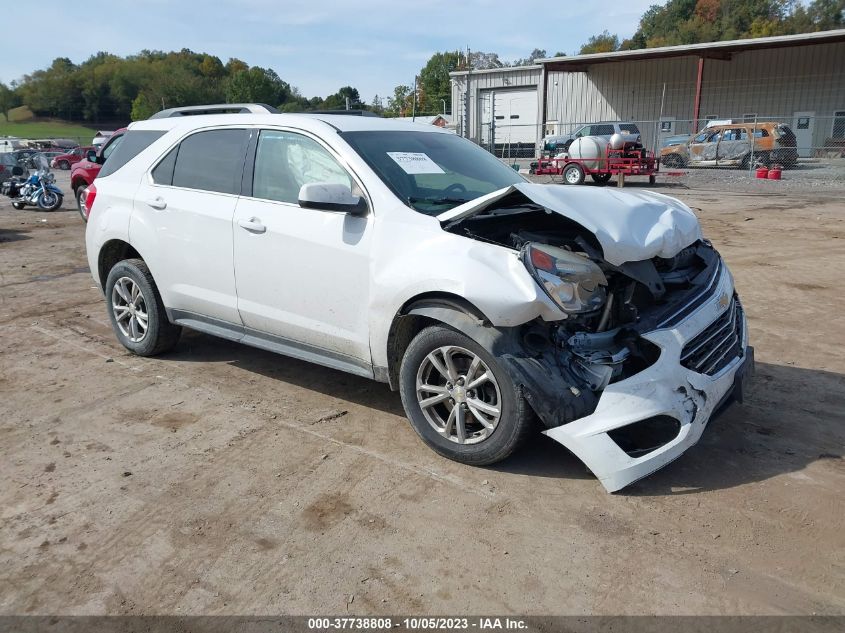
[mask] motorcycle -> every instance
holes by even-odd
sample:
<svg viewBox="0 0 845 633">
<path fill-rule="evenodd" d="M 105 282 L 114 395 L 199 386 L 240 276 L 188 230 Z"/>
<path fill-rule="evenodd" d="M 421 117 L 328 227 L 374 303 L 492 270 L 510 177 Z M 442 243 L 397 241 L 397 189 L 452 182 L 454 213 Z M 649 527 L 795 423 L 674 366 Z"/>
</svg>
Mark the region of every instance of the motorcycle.
<svg viewBox="0 0 845 633">
<path fill-rule="evenodd" d="M 43 155 L 38 154 L 33 157 L 37 172 L 24 179 L 15 179 L 3 183 L 2 193 L 12 198 L 12 206 L 19 211 L 27 206 L 35 206 L 44 211 L 53 211 L 61 207 L 64 193 L 55 184 L 55 176 L 51 173 L 48 160 Z"/>
</svg>

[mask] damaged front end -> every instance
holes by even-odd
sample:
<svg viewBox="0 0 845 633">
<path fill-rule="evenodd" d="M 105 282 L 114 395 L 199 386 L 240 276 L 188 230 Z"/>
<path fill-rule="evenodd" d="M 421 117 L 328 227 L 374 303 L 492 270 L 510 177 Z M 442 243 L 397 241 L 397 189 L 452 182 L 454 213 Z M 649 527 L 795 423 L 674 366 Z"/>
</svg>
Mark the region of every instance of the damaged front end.
<svg viewBox="0 0 845 633">
<path fill-rule="evenodd" d="M 443 229 L 473 239 L 501 245 L 516 252 L 538 284 L 561 309 L 566 318 L 554 321 L 538 319 L 510 330 L 497 352 L 546 428 L 544 433 L 566 446 L 594 472 L 608 491 L 616 491 L 671 462 L 697 441 L 710 417 L 732 394 L 741 397 L 742 380 L 753 370 L 753 349 L 749 348 L 746 321 L 729 271 L 710 244 L 687 226 L 686 237 L 673 236 L 670 223 L 663 222 L 662 234 L 641 250 L 651 257 L 627 261 L 621 253 L 630 254 L 635 247 L 612 226 L 590 231 L 564 211 L 535 202 L 536 197 L 517 188 L 470 214 L 446 220 Z M 662 197 L 648 200 L 655 214 L 663 201 Z M 645 231 L 645 241 L 655 236 L 655 230 Z"/>
</svg>

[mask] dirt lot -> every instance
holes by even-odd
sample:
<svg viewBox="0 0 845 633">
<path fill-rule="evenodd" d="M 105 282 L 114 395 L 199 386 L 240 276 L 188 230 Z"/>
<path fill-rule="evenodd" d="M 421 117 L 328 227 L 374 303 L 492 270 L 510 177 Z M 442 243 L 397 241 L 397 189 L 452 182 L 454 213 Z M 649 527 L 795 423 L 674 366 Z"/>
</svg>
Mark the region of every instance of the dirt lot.
<svg viewBox="0 0 845 633">
<path fill-rule="evenodd" d="M 717 187 L 697 187 L 694 178 L 660 188 L 699 209 L 706 232 L 731 264 L 750 322 L 759 370 L 748 400 L 712 422 L 701 443 L 674 464 L 618 494 L 609 495 L 574 457 L 541 435 L 514 458 L 493 469 L 472 468 L 444 460 L 423 446 L 404 419 L 398 395 L 383 385 L 190 332 L 174 353 L 155 360 L 128 356 L 111 333 L 101 295 L 87 272 L 81 219 L 70 207 L 54 214 L 0 208 L 0 512 L 0 614 L 282 613 L 763 614 L 845 614 L 845 293 L 845 207 L 840 186 L 795 190 L 750 184 L 745 193 L 723 195 Z"/>
</svg>

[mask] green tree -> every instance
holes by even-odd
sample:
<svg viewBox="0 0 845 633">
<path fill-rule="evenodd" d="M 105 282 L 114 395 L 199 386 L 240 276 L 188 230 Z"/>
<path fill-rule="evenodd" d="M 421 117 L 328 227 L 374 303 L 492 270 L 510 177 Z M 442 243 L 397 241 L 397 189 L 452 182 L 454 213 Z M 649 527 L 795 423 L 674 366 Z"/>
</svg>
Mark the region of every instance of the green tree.
<svg viewBox="0 0 845 633">
<path fill-rule="evenodd" d="M 9 122 L 9 111 L 14 108 L 20 105 L 20 99 L 16 92 L 4 83 L 0 82 L 0 108 L 7 122 Z"/>
<path fill-rule="evenodd" d="M 390 116 L 404 116 L 409 115 L 412 107 L 412 87 L 405 85 L 397 85 L 394 89 L 394 93 L 388 102 L 387 114 Z"/>
<path fill-rule="evenodd" d="M 229 78 L 226 87 L 226 100 L 231 103 L 257 102 L 277 106 L 285 103 L 289 97 L 291 93 L 289 84 L 281 80 L 273 70 L 255 66 L 247 70 L 239 70 Z"/>
<path fill-rule="evenodd" d="M 526 66 L 535 64 L 538 59 L 542 59 L 548 57 L 545 49 L 537 49 L 535 48 L 529 55 L 528 57 L 515 60 L 511 65 L 514 66 Z M 554 56 L 560 56 L 563 55 L 559 53 Z"/>
<path fill-rule="evenodd" d="M 424 96 L 420 105 L 422 110 L 429 112 L 440 112 L 443 99 L 448 104 L 451 100 L 451 84 L 449 74 L 457 69 L 462 59 L 462 54 L 456 50 L 452 52 L 437 52 L 429 59 L 419 74 L 419 81 Z"/>
<path fill-rule="evenodd" d="M 579 54 L 604 53 L 619 50 L 619 40 L 617 35 L 612 35 L 606 30 L 600 34 L 590 37 L 588 41 L 582 45 Z"/>
</svg>

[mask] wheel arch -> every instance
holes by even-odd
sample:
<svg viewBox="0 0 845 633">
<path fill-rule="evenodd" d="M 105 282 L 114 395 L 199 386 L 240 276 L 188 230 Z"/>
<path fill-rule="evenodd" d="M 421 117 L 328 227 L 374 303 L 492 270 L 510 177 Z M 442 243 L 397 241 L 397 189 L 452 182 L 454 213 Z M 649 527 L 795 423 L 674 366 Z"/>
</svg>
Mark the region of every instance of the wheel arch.
<svg viewBox="0 0 845 633">
<path fill-rule="evenodd" d="M 437 324 L 443 324 L 462 332 L 482 344 L 486 344 L 485 338 L 496 332 L 487 316 L 476 306 L 464 298 L 454 294 L 445 292 L 427 292 L 409 299 L 396 313 L 389 329 L 387 344 L 387 359 L 386 378 L 391 390 L 397 390 L 399 386 L 399 371 L 404 353 L 413 338 L 426 327 Z"/>
<path fill-rule="evenodd" d="M 77 176 L 76 178 L 72 178 L 71 183 L 71 188 L 75 194 L 81 188 L 87 187 L 89 184 L 84 178 Z"/>
<path fill-rule="evenodd" d="M 123 260 L 136 258 L 146 261 L 142 255 L 132 245 L 125 241 L 120 239 L 111 239 L 103 244 L 98 254 L 97 272 L 101 289 L 105 291 L 106 280 L 111 269 L 118 263 Z"/>
</svg>

